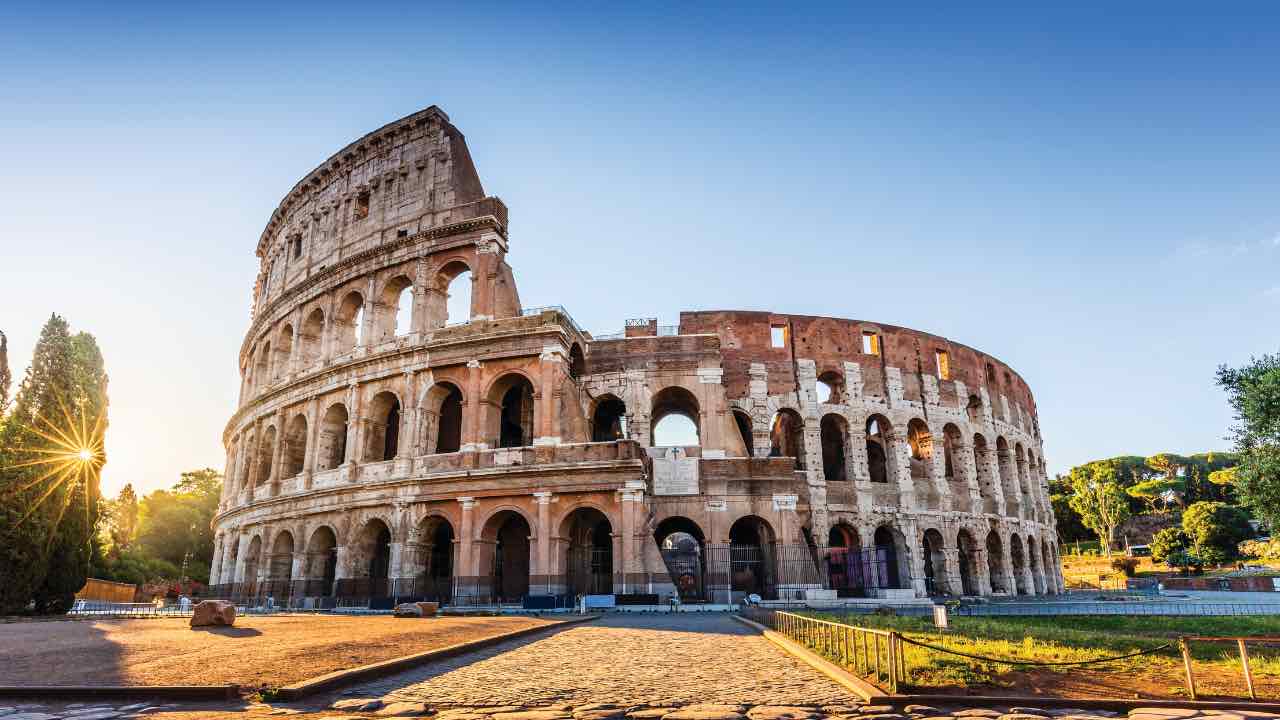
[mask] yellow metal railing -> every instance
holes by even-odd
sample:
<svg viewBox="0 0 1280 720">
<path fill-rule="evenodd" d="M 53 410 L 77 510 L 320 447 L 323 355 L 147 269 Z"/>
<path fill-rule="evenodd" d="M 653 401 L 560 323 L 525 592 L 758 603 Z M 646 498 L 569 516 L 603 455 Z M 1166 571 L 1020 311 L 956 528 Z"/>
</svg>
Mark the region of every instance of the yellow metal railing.
<svg viewBox="0 0 1280 720">
<path fill-rule="evenodd" d="M 905 670 L 899 632 L 868 628 L 814 618 L 783 611 L 747 607 L 740 610 L 743 616 L 783 635 L 848 670 L 869 679 L 881 689 L 895 694 L 900 684 L 905 684 Z"/>
</svg>

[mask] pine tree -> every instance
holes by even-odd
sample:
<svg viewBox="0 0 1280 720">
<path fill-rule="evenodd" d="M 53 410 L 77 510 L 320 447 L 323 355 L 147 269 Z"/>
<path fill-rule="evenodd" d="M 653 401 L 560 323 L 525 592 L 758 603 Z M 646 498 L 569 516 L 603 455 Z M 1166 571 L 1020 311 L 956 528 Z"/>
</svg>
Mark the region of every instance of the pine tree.
<svg viewBox="0 0 1280 720">
<path fill-rule="evenodd" d="M 11 383 L 11 372 L 9 368 L 8 361 L 7 338 L 4 333 L 0 330 L 0 424 L 8 408 Z"/>
<path fill-rule="evenodd" d="M 97 516 L 101 438 L 105 426 L 106 378 L 96 343 L 89 334 L 71 335 L 66 321 L 54 314 L 43 328 L 30 365 L 15 397 L 12 412 L 0 432 L 0 578 L 0 613 L 19 611 L 33 600 L 39 611 L 65 611 L 86 577 Z M 87 462 L 78 460 L 75 446 L 59 436 L 78 437 L 79 442 L 96 450 L 98 456 Z"/>
</svg>

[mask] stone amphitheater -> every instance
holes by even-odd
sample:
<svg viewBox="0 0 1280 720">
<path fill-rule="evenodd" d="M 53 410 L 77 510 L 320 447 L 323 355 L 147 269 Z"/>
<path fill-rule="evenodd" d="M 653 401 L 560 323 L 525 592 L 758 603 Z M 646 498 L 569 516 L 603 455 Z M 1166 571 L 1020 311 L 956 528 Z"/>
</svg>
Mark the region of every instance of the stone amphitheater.
<svg viewBox="0 0 1280 720">
<path fill-rule="evenodd" d="M 523 308 L 509 263 L 508 210 L 500 199 L 485 194 L 462 133 L 434 106 L 379 128 L 342 149 L 297 183 L 280 202 L 256 245 L 261 269 L 254 289 L 252 319 L 240 350 L 241 398 L 224 432 L 227 459 L 211 577 L 215 592 L 311 607 L 388 604 L 412 598 L 461 604 L 556 607 L 586 596 L 601 604 L 732 603 L 754 593 L 767 600 L 1055 594 L 1064 591 L 1035 404 L 1026 382 L 998 359 L 936 335 L 868 321 L 744 311 L 684 311 L 675 327 L 633 318 L 616 335 L 586 333 L 562 307 Z"/>
</svg>

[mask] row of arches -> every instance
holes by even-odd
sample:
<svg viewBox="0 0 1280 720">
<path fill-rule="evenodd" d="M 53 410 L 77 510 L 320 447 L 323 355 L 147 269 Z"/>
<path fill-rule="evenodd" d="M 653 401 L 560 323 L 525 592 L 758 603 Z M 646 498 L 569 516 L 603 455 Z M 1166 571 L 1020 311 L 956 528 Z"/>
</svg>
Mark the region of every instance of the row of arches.
<svg viewBox="0 0 1280 720">
<path fill-rule="evenodd" d="M 479 550 L 473 571 L 460 567 L 459 539 L 452 522 L 444 515 L 432 514 L 421 519 L 397 552 L 392 529 L 382 518 L 370 518 L 341 545 L 334 527 L 325 523 L 311 530 L 304 547 L 297 543 L 291 530 L 281 529 L 274 533 L 269 552 L 264 552 L 263 535 L 255 534 L 245 542 L 222 543 L 221 571 L 214 583 L 243 585 L 245 595 L 271 595 L 278 601 L 292 595 L 311 597 L 338 596 L 383 597 L 398 595 L 446 601 L 475 601 L 517 603 L 532 592 L 556 594 L 604 594 L 613 593 L 615 532 L 609 518 L 596 507 L 580 507 L 567 514 L 558 527 L 558 574 L 553 584 L 531 575 L 533 531 L 526 516 L 515 510 L 499 510 L 486 520 L 474 541 Z"/>
<path fill-rule="evenodd" d="M 322 306 L 305 310 L 297 326 L 293 321 L 283 322 L 278 329 L 268 333 L 250 350 L 247 364 L 242 370 L 244 386 L 247 395 L 283 379 L 293 372 L 321 366 L 325 359 L 345 354 L 358 346 L 378 344 L 412 332 L 445 325 L 453 318 L 464 323 L 471 315 L 472 274 L 469 266 L 461 260 L 454 260 L 441 267 L 430 285 L 427 302 L 421 307 L 415 300 L 414 282 L 407 273 L 394 274 L 366 298 L 368 291 L 350 290 L 342 294 L 329 315 Z M 426 313 L 422 319 L 416 317 L 418 313 Z"/>
</svg>

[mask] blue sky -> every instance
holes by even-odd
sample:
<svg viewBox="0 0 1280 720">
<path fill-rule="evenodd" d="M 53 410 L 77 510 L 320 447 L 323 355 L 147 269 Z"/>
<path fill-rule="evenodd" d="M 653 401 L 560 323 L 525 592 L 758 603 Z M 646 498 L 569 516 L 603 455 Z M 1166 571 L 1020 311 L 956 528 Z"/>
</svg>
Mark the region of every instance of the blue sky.
<svg viewBox="0 0 1280 720">
<path fill-rule="evenodd" d="M 0 319 L 20 375 L 42 322 L 54 310 L 99 337 L 111 376 L 111 421 L 104 489 L 167 487 L 183 469 L 223 464 L 220 435 L 237 399 L 236 353 L 247 324 L 257 238 L 280 197 L 327 155 L 375 127 L 434 103 L 465 133 L 485 188 L 511 208 L 511 260 L 525 305 L 562 304 L 589 330 L 612 332 L 628 317 L 653 316 L 674 324 L 681 309 L 749 308 L 869 319 L 932 331 L 990 352 L 1020 370 L 1037 396 L 1051 472 L 1103 455 L 1223 449 L 1230 413 L 1212 379 L 1215 366 L 1280 349 L 1280 121 L 1280 10 L 1264 3 L 1083 5 L 1057 10 L 1025 6 L 778 7 L 646 5 L 632 9 L 366 3 L 65 5 L 0 7 Z"/>
</svg>

